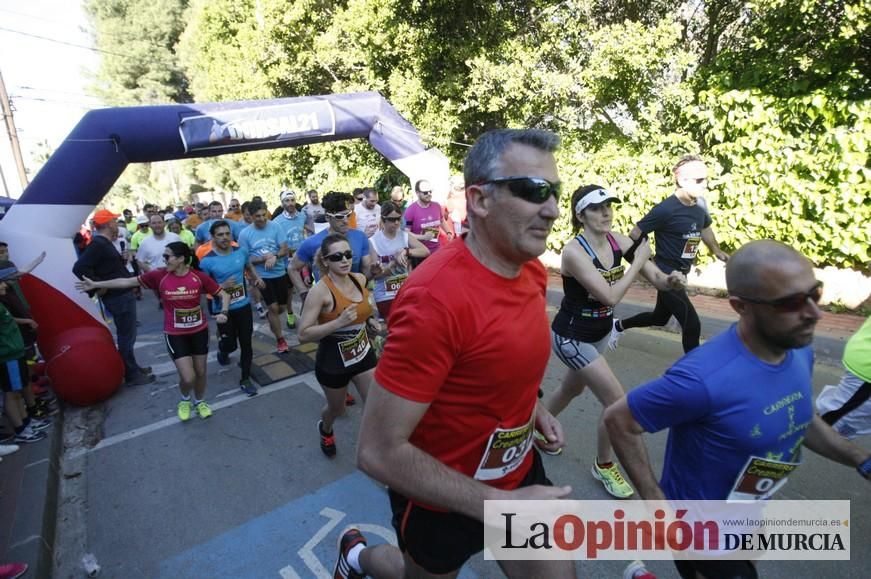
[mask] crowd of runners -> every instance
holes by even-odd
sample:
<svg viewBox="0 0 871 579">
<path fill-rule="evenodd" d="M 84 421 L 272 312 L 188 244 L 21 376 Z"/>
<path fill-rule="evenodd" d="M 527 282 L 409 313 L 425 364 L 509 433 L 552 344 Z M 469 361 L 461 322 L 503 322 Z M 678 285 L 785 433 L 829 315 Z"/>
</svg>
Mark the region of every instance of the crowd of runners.
<svg viewBox="0 0 871 579">
<path fill-rule="evenodd" d="M 574 433 L 555 418 L 588 386 L 602 406 L 591 473 L 614 498 L 722 500 L 748 496 L 742 482 L 750 465 L 766 464 L 784 476 L 748 498 L 769 499 L 800 464 L 802 446 L 869 476 L 871 454 L 848 439 L 871 432 L 871 328 L 867 322 L 845 350 L 846 377 L 823 393 L 814 412 L 811 382 L 813 359 L 811 344 L 822 292 L 809 260 L 782 242 L 763 240 L 747 243 L 730 255 L 719 247 L 705 199 L 707 168 L 700 157 L 684 156 L 673 168 L 675 190 L 647 213 L 627 235 L 613 229 L 614 213 L 625 200 L 599 184 L 580 185 L 569 198 L 574 237 L 566 240 L 560 261 L 564 298 L 551 324 L 546 316 L 546 271 L 538 260 L 557 215 L 562 186 L 555 160 L 559 137 L 542 130 L 497 130 L 483 134 L 466 155 L 463 177 L 454 177 L 444 207 L 432 200 L 432 184 L 424 179 L 413 184 L 415 199 L 408 207 L 400 186 L 380 205 L 374 189 L 304 195 L 282 190 L 274 212 L 259 197 L 249 201 L 171 208 L 146 207 L 142 216 L 98 210 L 78 241 L 80 256 L 73 269 L 80 289 L 93 294 L 113 320 L 128 386 L 147 384 L 155 377 L 135 359 L 137 291 L 154 290 L 161 308 L 167 349 L 179 376 L 178 419 L 210 418 L 206 386 L 210 315 L 217 322 L 217 363 L 227 366 L 238 349 L 241 391 L 252 397 L 259 390 L 251 375 L 254 316 L 266 319 L 278 356 L 290 349 L 284 332 L 295 330 L 300 342 L 318 342 L 314 373 L 326 397 L 320 417 L 313 417 L 321 450 L 330 458 L 338 453 L 333 423 L 355 399 L 346 391 L 352 382 L 365 406 L 356 445 L 358 467 L 387 487 L 399 546 L 369 545 L 360 530 L 350 528 L 341 538 L 334 577 L 452 577 L 483 547 L 485 499 L 556 499 L 571 495 L 570 481 L 549 481 L 539 451 L 557 456 Z M 684 356 L 659 378 L 627 392 L 602 355 L 631 328 L 665 324 L 673 315 L 681 326 Z M 700 321 L 684 287 L 702 244 L 725 263 L 729 301 L 739 320 L 726 331 L 700 346 Z M 25 390 L 16 341 L 6 357 L 3 385 L 7 409 L 16 429 L 37 440 L 48 419 Z M 677 562 L 681 578 L 756 578 L 751 562 L 714 560 Z M 655 310 L 619 321 L 613 310 L 640 276 L 657 289 Z M 499 561 L 508 577 L 574 577 L 572 561 Z M 652 473 L 642 434 L 670 429 L 662 480 Z M 567 367 L 561 385 L 545 395 L 540 387 L 551 352 Z M 654 577 L 638 563 L 627 570 L 627 577 Z M 15 272 L 0 269 L 0 297 Z M 28 324 L 0 316 L 0 331 Z"/>
</svg>

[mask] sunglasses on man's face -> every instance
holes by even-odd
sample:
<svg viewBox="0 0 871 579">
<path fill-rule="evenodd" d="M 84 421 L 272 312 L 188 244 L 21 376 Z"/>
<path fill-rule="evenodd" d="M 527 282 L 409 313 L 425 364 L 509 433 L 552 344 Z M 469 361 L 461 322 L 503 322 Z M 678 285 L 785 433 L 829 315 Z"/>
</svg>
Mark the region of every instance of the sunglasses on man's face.
<svg viewBox="0 0 871 579">
<path fill-rule="evenodd" d="M 325 213 L 328 217 L 339 220 L 345 220 L 349 218 L 354 211 L 348 210 L 348 211 L 337 213 Z"/>
<path fill-rule="evenodd" d="M 325 259 L 332 262 L 339 262 L 343 260 L 352 260 L 353 256 L 353 252 L 351 250 L 347 250 L 343 252 L 338 252 L 325 256 Z"/>
<path fill-rule="evenodd" d="M 819 303 L 823 293 L 823 282 L 818 281 L 810 291 L 793 294 L 784 297 L 768 300 L 757 298 L 753 298 L 737 295 L 735 297 L 748 302 L 758 304 L 767 305 L 780 312 L 795 312 L 800 310 L 805 307 L 809 299 L 815 303 Z"/>
<path fill-rule="evenodd" d="M 399 223 L 400 222 L 402 218 L 400 217 L 385 217 L 383 218 L 385 222 L 395 223 Z"/>
<path fill-rule="evenodd" d="M 539 204 L 543 204 L 552 196 L 558 200 L 561 192 L 561 183 L 552 183 L 545 179 L 537 177 L 517 176 L 511 176 L 491 179 L 477 184 L 479 185 L 492 184 L 501 185 L 505 185 L 512 195 L 528 202 Z"/>
</svg>

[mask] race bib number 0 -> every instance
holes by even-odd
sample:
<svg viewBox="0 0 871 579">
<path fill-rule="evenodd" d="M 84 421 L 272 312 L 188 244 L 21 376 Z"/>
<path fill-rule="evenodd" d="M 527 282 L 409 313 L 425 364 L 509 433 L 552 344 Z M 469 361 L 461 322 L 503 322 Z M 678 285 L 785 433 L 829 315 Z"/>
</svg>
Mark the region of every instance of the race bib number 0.
<svg viewBox="0 0 871 579">
<path fill-rule="evenodd" d="M 177 329 L 188 329 L 195 328 L 201 325 L 203 321 L 202 309 L 198 306 L 197 307 L 188 309 L 178 309 L 174 310 L 174 327 Z"/>
<path fill-rule="evenodd" d="M 246 292 L 244 284 L 235 285 L 224 289 L 229 294 L 231 299 L 230 304 L 235 304 L 245 299 L 246 295 Z"/>
<path fill-rule="evenodd" d="M 356 335 L 352 338 L 338 343 L 339 350 L 343 363 L 346 368 L 364 359 L 371 348 L 366 329 L 364 324 Z"/>
<path fill-rule="evenodd" d="M 695 259 L 696 255 L 698 252 L 701 239 L 700 237 L 691 237 L 686 240 L 681 256 L 682 259 Z"/>
<path fill-rule="evenodd" d="M 408 274 L 398 274 L 400 275 L 393 276 L 386 278 L 385 283 L 385 290 L 387 294 L 395 295 L 399 290 L 408 277 Z"/>
<path fill-rule="evenodd" d="M 798 467 L 799 463 L 780 461 L 751 456 L 740 472 L 726 500 L 764 500 L 768 499 L 787 482 L 789 474 Z"/>
<path fill-rule="evenodd" d="M 474 476 L 478 480 L 497 480 L 518 468 L 533 445 L 533 416 L 528 423 L 520 427 L 512 429 L 496 429 L 489 438 L 484 455 Z"/>
</svg>

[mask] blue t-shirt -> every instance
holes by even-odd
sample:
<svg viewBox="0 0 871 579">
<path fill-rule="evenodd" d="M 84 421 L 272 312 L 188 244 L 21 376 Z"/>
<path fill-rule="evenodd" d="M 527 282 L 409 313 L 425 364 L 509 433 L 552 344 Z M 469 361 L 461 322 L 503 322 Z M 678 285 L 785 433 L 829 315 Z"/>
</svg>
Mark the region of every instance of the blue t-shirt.
<svg viewBox="0 0 871 579">
<path fill-rule="evenodd" d="M 195 238 L 198 243 L 204 243 L 210 241 L 211 237 L 210 230 L 211 225 L 218 219 L 211 219 L 204 222 L 197 227 L 195 231 Z M 238 241 L 239 236 L 242 230 L 244 230 L 247 225 L 244 221 L 237 221 L 230 219 L 221 219 L 229 224 L 231 230 L 231 234 L 234 241 Z"/>
<path fill-rule="evenodd" d="M 314 256 L 320 248 L 322 242 L 329 232 L 329 227 L 312 236 L 305 239 L 296 252 L 295 257 L 308 265 L 316 281 L 319 280 L 319 275 L 318 268 L 313 266 L 313 262 Z M 354 229 L 349 229 L 345 235 L 348 241 L 353 254 L 352 263 L 352 272 L 362 273 L 360 269 L 362 257 L 369 254 L 370 250 L 369 241 L 368 237 L 361 231 Z"/>
<path fill-rule="evenodd" d="M 283 212 L 274 218 L 273 222 L 277 223 L 284 231 L 286 235 L 286 242 L 289 250 L 296 251 L 304 240 L 304 229 L 307 219 L 305 214 L 298 210 L 294 216 L 290 218 Z"/>
<path fill-rule="evenodd" d="M 280 249 L 281 244 L 285 242 L 285 234 L 281 227 L 274 222 L 268 221 L 263 229 L 259 229 L 253 224 L 246 227 L 239 236 L 239 246 L 247 250 L 251 257 L 261 257 L 270 253 L 276 256 Z M 285 256 L 277 259 L 271 270 L 267 270 L 263 262 L 254 264 L 256 270 L 263 279 L 273 279 L 286 275 L 287 261 Z"/>
<path fill-rule="evenodd" d="M 712 221 L 703 203 L 691 206 L 687 206 L 680 202 L 674 194 L 651 209 L 636 225 L 645 234 L 654 233 L 656 254 L 654 260 L 658 267 L 667 274 L 677 269 L 685 274 L 689 272 L 695 261 L 701 242 L 701 231 L 709 227 Z"/>
<path fill-rule="evenodd" d="M 776 490 L 794 467 L 784 463 L 800 463 L 800 447 L 813 416 L 812 385 L 813 353 L 811 347 L 789 350 L 783 362 L 777 365 L 765 363 L 752 354 L 741 341 L 734 323 L 730 328 L 684 356 L 659 378 L 632 390 L 627 396 L 628 405 L 636 421 L 649 433 L 670 428 L 660 484 L 667 498 L 690 500 L 758 499 Z"/>
<path fill-rule="evenodd" d="M 230 309 L 233 310 L 250 305 L 250 301 L 244 274 L 245 268 L 248 262 L 248 254 L 246 250 L 240 247 L 234 247 L 229 255 L 221 255 L 212 250 L 207 253 L 200 262 L 200 269 L 221 285 L 231 277 L 236 278 L 234 287 L 224 289 L 231 297 Z M 211 309 L 214 314 L 219 313 L 222 305 L 218 300 L 211 300 Z"/>
</svg>

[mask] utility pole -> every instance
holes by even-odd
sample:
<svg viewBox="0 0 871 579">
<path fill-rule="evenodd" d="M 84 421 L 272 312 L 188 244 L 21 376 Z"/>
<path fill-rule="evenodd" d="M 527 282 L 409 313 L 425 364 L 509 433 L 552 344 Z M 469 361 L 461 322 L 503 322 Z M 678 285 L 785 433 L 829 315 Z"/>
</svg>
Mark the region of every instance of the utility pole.
<svg viewBox="0 0 871 579">
<path fill-rule="evenodd" d="M 28 186 L 28 181 L 16 129 L 14 122 L 12 109 L 8 97 L 4 81 L 0 72 L 0 106 L 12 148 L 13 155 L 15 159 L 21 183 L 22 190 Z"/>
</svg>

